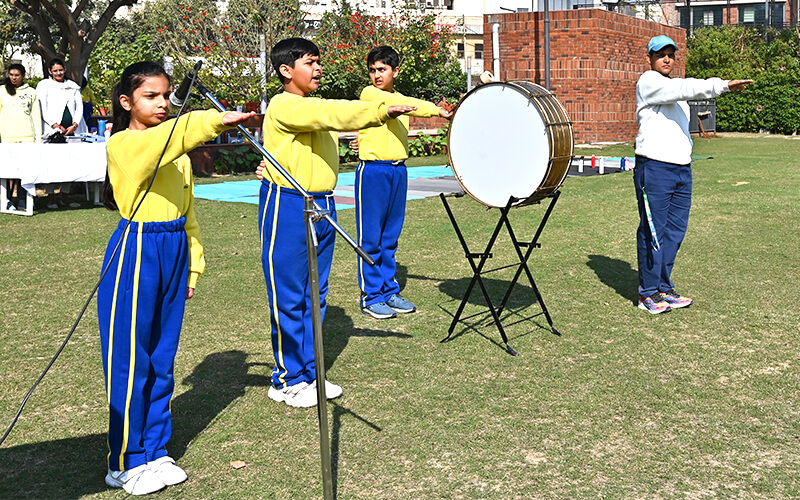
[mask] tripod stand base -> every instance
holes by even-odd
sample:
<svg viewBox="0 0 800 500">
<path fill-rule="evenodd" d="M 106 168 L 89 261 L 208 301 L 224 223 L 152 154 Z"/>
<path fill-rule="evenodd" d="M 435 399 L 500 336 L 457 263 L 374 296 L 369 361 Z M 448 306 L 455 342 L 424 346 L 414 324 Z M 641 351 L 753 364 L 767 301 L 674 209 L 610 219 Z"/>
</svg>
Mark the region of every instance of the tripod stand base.
<svg viewBox="0 0 800 500">
<path fill-rule="evenodd" d="M 525 273 L 542 311 L 534 315 L 512 323 L 513 324 L 528 320 L 540 315 L 544 315 L 553 333 L 560 336 L 560 332 L 554 327 L 552 319 L 530 271 L 528 261 L 534 248 L 541 248 L 538 240 L 560 194 L 559 190 L 546 196 L 551 200 L 534 236 L 530 242 L 520 242 L 515 235 L 508 216 L 510 210 L 518 200 L 511 196 L 506 206 L 500 210 L 500 217 L 484 251 L 480 253 L 471 252 L 448 203 L 444 194 L 439 194 L 473 272 L 473 276 L 456 313 L 453 318 L 447 336 L 441 342 L 450 340 L 457 324 L 462 318 L 462 314 L 475 285 L 479 286 L 486 302 L 493 321 L 499 332 L 507 352 L 516 357 L 519 353 L 511 347 L 500 317 L 506 306 L 511 294 L 523 272 Z M 503 227 L 506 228 L 518 258 L 518 263 L 484 271 L 485 263 L 493 256 L 491 251 Z M 483 275 L 491 272 L 505 269 L 516 266 L 516 272 L 500 304 L 497 307 L 491 299 L 483 280 Z M 467 319 L 476 315 L 463 318 Z M 522 248 L 526 249 L 523 254 Z"/>
</svg>

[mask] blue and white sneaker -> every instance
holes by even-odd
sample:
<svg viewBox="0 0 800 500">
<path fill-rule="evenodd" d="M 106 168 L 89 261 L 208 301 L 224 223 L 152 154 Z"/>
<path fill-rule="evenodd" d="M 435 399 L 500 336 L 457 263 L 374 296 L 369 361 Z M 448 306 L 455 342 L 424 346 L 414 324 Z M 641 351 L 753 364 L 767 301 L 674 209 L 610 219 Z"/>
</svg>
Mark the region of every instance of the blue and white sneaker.
<svg viewBox="0 0 800 500">
<path fill-rule="evenodd" d="M 389 306 L 384 302 L 379 302 L 367 306 L 361 309 L 363 315 L 364 314 L 370 316 L 376 319 L 386 319 L 398 317 L 396 310 Z"/>
<path fill-rule="evenodd" d="M 409 301 L 404 299 L 398 294 L 394 294 L 387 300 L 386 304 L 391 308 L 398 313 L 410 313 L 416 311 L 416 306 Z"/>
</svg>

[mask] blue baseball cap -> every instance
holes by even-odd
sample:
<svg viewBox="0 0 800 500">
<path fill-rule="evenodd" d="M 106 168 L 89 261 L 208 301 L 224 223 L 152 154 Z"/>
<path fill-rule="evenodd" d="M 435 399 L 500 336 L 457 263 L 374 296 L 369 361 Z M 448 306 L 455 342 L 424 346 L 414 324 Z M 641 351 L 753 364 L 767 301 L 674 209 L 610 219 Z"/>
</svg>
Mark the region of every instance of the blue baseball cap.
<svg viewBox="0 0 800 500">
<path fill-rule="evenodd" d="M 653 52 L 657 52 L 667 46 L 673 46 L 676 51 L 679 50 L 677 45 L 670 37 L 663 35 L 659 35 L 652 38 L 651 39 L 648 44 L 648 53 Z"/>
</svg>

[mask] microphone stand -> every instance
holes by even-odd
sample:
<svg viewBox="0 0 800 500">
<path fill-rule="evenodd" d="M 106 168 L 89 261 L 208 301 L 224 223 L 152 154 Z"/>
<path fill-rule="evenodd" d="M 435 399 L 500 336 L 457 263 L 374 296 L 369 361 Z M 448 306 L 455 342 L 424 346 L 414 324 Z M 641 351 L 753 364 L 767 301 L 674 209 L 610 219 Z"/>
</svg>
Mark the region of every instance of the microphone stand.
<svg viewBox="0 0 800 500">
<path fill-rule="evenodd" d="M 248 142 L 271 163 L 280 174 L 299 192 L 303 195 L 305 202 L 304 214 L 305 218 L 309 275 L 312 311 L 313 335 L 317 385 L 319 433 L 324 500 L 333 500 L 333 495 L 331 471 L 330 440 L 328 426 L 327 403 L 325 388 L 325 371 L 322 334 L 321 300 L 319 290 L 319 278 L 317 256 L 318 241 L 314 223 L 324 219 L 337 231 L 368 265 L 375 265 L 375 261 L 343 230 L 331 216 L 330 211 L 319 206 L 314 199 L 272 156 L 241 123 L 237 128 Z M 198 91 L 220 111 L 227 111 L 224 107 L 201 82 L 196 81 L 195 85 Z"/>
</svg>

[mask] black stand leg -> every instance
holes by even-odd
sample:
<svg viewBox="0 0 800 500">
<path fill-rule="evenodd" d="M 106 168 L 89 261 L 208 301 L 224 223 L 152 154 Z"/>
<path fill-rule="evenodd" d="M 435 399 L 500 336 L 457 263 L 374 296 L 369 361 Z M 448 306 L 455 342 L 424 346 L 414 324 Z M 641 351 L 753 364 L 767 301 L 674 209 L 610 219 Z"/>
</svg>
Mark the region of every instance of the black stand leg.
<svg viewBox="0 0 800 500">
<path fill-rule="evenodd" d="M 551 197 L 551 200 L 532 240 L 528 243 L 522 242 L 518 242 L 512 228 L 509 220 L 505 216 L 505 220 L 509 234 L 520 261 L 519 266 L 498 309 L 499 312 L 502 312 L 523 270 L 525 271 L 531 286 L 542 309 L 542 313 L 545 317 L 553 333 L 560 336 L 560 332 L 554 327 L 552 319 L 537 286 L 536 285 L 529 267 L 527 263 L 531 255 L 534 248 L 542 248 L 538 240 L 551 214 L 555 204 L 560 196 L 560 191 L 556 191 Z M 527 251 L 523 254 L 520 249 L 526 247 Z"/>
<path fill-rule="evenodd" d="M 534 248 L 541 247 L 538 240 L 560 194 L 559 190 L 549 196 L 551 200 L 533 239 L 529 242 L 519 242 L 512 228 L 508 215 L 515 202 L 520 201 L 512 197 L 508 200 L 507 205 L 500 210 L 500 216 L 497 224 L 491 235 L 484 251 L 480 253 L 471 252 L 444 194 L 439 195 L 473 272 L 473 276 L 449 327 L 448 334 L 441 342 L 450 340 L 458 322 L 462 320 L 463 312 L 475 285 L 479 286 L 488 306 L 488 309 L 505 345 L 507 352 L 513 355 L 519 354 L 508 344 L 508 338 L 500 317 L 523 270 L 530 283 L 538 302 L 542 308 L 542 312 L 515 322 L 514 324 L 543 314 L 554 334 L 560 335 L 559 331 L 553 326 L 553 322 L 528 265 L 528 261 Z M 504 225 L 506 227 L 520 263 L 484 271 L 485 264 L 492 256 L 491 251 Z M 513 266 L 517 267 L 515 274 L 499 306 L 495 307 L 481 276 L 486 274 Z M 467 319 L 486 312 L 484 311 L 464 318 Z M 524 254 L 521 249 L 527 247 Z"/>
</svg>

